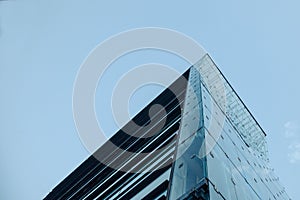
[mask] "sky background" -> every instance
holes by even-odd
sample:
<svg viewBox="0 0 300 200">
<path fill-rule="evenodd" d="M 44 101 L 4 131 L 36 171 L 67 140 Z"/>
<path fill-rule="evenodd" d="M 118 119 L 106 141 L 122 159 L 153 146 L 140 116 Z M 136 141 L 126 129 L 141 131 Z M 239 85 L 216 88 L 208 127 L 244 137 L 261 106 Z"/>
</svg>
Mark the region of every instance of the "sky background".
<svg viewBox="0 0 300 200">
<path fill-rule="evenodd" d="M 214 1 L 187 1 L 183 2 L 169 1 L 106 1 L 55 1 L 9 0 L 0 2 L 0 157 L 0 198 L 13 200 L 22 199 L 30 200 L 43 198 L 65 177 L 79 165 L 89 154 L 80 141 L 74 124 L 72 110 L 72 91 L 77 72 L 81 64 L 95 46 L 110 36 L 129 29 L 151 26 L 169 28 L 179 31 L 193 38 L 205 48 L 264 129 L 267 134 L 270 161 L 290 197 L 296 200 L 300 195 L 299 185 L 300 175 L 300 97 L 299 87 L 300 63 L 299 59 L 300 39 L 300 1 L 294 0 Z M 97 116 L 108 137 L 117 129 L 113 121 L 110 109 L 110 98 L 111 90 L 120 76 L 131 68 L 143 63 L 154 62 L 166 64 L 181 72 L 190 67 L 187 63 L 176 56 L 163 52 L 149 50 L 130 54 L 121 58 L 111 66 L 101 81 L 102 85 L 97 88 L 96 103 Z M 132 97 L 129 104 L 130 111 L 133 115 L 157 95 L 162 88 L 157 86 L 150 86 L 139 89 Z"/>
</svg>

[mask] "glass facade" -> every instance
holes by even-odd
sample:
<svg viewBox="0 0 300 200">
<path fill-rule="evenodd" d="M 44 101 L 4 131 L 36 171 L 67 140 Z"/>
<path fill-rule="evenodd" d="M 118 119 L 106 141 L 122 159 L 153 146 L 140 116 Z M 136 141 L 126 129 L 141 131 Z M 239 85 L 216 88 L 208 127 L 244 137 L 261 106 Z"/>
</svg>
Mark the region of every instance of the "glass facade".
<svg viewBox="0 0 300 200">
<path fill-rule="evenodd" d="M 56 187 L 49 194 L 45 199 L 171 199 L 210 199 L 215 200 L 224 199 L 228 200 L 285 199 L 289 198 L 274 171 L 269 164 L 265 139 L 266 135 L 250 112 L 240 99 L 209 56 L 205 55 L 202 59 L 182 75 L 189 81 L 184 83 L 180 78 L 148 105 L 126 125 L 125 129 L 133 131 L 129 136 L 120 129 L 110 140 L 117 148 L 113 148 L 106 143 L 92 156 L 81 165 Z M 155 124 L 145 129 L 132 130 L 130 124 L 134 122 L 146 127 L 149 122 L 148 111 L 153 104 L 161 104 L 168 113 L 164 115 L 158 112 L 153 120 L 158 123 L 164 118 L 166 122 L 162 129 L 158 129 Z M 95 158 L 104 157 L 109 164 L 104 164 Z M 132 152 L 130 155 L 125 152 Z"/>
</svg>

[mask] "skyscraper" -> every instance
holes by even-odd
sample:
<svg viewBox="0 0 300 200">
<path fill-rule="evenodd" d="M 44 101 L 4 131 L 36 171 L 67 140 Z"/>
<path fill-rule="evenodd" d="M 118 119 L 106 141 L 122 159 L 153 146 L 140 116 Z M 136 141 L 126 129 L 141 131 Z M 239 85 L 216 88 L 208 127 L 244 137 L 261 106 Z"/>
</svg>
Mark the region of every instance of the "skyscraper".
<svg viewBox="0 0 300 200">
<path fill-rule="evenodd" d="M 48 194 L 44 199 L 146 199 L 210 199 L 214 200 L 225 199 L 247 199 L 251 200 L 260 199 L 289 199 L 289 198 L 274 171 L 269 164 L 266 143 L 266 134 L 241 100 L 207 53 L 180 77 L 157 97 L 111 138 Z M 163 107 L 158 110 L 151 110 L 157 103 Z"/>
</svg>

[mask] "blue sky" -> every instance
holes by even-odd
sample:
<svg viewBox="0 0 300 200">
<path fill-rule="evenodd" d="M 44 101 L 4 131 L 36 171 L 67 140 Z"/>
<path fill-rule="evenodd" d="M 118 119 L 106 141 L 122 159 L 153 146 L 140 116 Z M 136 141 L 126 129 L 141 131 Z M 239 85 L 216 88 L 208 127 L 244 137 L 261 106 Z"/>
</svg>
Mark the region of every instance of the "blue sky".
<svg viewBox="0 0 300 200">
<path fill-rule="evenodd" d="M 83 161 L 88 155 L 77 134 L 73 120 L 72 107 L 72 91 L 77 72 L 82 62 L 95 46 L 110 36 L 129 29 L 152 26 L 174 29 L 192 37 L 206 49 L 267 133 L 270 160 L 272 165 L 291 198 L 296 199 L 300 194 L 298 183 L 300 176 L 300 95 L 299 91 L 300 79 L 299 55 L 300 37 L 300 24 L 299 1 L 294 0 L 236 1 L 191 1 L 185 2 L 163 1 L 108 1 L 104 3 L 100 1 L 31 1 L 12 0 L 0 2 L 0 119 L 1 123 L 0 130 L 0 199 L 41 199 L 56 185 Z M 105 75 L 103 81 L 107 87 L 98 87 L 96 97 L 97 116 L 103 124 L 108 136 L 116 130 L 110 113 L 110 89 L 121 72 L 139 64 L 154 62 L 167 64 L 182 72 L 188 68 L 188 64 L 171 54 L 154 51 L 132 53 L 115 63 Z M 141 88 L 132 98 L 129 106 L 131 113 L 135 113 L 162 89 L 159 87 Z"/>
</svg>

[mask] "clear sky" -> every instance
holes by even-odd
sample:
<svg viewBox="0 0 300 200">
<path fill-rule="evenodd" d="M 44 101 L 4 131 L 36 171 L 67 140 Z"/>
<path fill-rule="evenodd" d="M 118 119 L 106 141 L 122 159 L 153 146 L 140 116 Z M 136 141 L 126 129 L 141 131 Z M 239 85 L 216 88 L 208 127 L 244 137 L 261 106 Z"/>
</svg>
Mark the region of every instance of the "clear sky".
<svg viewBox="0 0 300 200">
<path fill-rule="evenodd" d="M 72 98 L 73 84 L 81 63 L 95 46 L 110 36 L 129 29 L 152 26 L 174 29 L 192 37 L 207 50 L 266 132 L 271 163 L 291 198 L 296 200 L 300 195 L 299 185 L 300 175 L 300 97 L 299 87 L 300 63 L 299 59 L 300 41 L 300 1 L 294 0 L 213 1 L 140 1 L 83 1 L 57 1 L 9 0 L 0 2 L 0 173 L 0 199 L 41 199 L 88 156 L 88 152 L 81 143 L 73 121 L 72 106 Z M 109 137 L 116 129 L 110 113 L 110 93 L 115 81 L 127 70 L 139 64 L 154 62 L 167 64 L 182 72 L 189 67 L 187 63 L 170 54 L 151 50 L 140 53 L 136 52 L 117 61 L 105 75 L 103 81 L 105 87 L 97 88 L 96 101 L 97 115 Z M 153 98 L 162 88 L 152 86 L 150 89 L 146 87 L 137 91 L 130 101 L 130 112 L 135 113 Z"/>
</svg>

